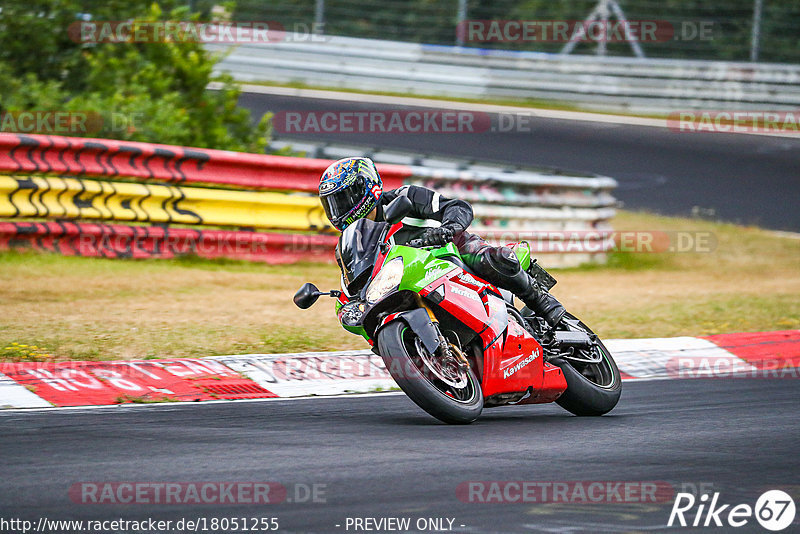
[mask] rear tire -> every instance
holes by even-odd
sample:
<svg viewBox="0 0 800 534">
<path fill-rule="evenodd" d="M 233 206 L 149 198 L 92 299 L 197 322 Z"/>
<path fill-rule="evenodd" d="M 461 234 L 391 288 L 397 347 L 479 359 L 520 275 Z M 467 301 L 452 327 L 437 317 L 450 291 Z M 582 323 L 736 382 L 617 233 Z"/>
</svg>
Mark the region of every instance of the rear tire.
<svg viewBox="0 0 800 534">
<path fill-rule="evenodd" d="M 483 396 L 479 381 L 471 369 L 467 369 L 467 383 L 464 389 L 466 396 L 460 400 L 445 392 L 446 384 L 425 375 L 419 367 L 414 340 L 416 336 L 402 321 L 394 321 L 380 330 L 377 340 L 378 349 L 387 369 L 399 386 L 414 403 L 434 417 L 448 424 L 470 424 L 481 414 L 483 407 Z"/>
<path fill-rule="evenodd" d="M 599 350 L 602 354 L 601 363 L 595 364 L 596 368 L 581 367 L 563 358 L 555 358 L 548 360 L 562 369 L 568 388 L 556 402 L 563 408 L 577 416 L 598 416 L 606 414 L 616 406 L 620 398 L 622 389 L 622 382 L 618 368 L 611 354 L 599 338 L 593 350 Z M 584 323 L 578 322 L 579 326 L 588 332 L 593 333 Z M 564 318 L 577 319 L 570 314 L 566 314 Z M 603 377 L 603 380 L 591 379 L 587 375 L 594 377 Z"/>
</svg>

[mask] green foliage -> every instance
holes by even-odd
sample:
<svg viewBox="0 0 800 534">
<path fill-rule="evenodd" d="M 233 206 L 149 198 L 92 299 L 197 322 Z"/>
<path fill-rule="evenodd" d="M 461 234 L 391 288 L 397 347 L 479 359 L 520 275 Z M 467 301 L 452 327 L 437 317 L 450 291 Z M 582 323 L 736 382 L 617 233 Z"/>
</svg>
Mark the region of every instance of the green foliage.
<svg viewBox="0 0 800 534">
<path fill-rule="evenodd" d="M 240 91 L 230 76 L 214 76 L 213 68 L 219 57 L 209 56 L 200 42 L 80 43 L 75 38 L 75 26 L 79 18 L 91 16 L 92 21 L 151 21 L 202 20 L 203 13 L 190 14 L 184 2 L 169 1 L 151 4 L 144 0 L 96 2 L 61 0 L 26 2 L 11 0 L 3 4 L 0 14 L 0 111 L 68 111 L 90 113 L 97 127 L 102 116 L 102 128 L 68 132 L 69 134 L 242 151 L 262 152 L 267 143 L 270 116 L 266 115 L 254 127 L 248 111 L 237 106 Z M 217 81 L 219 90 L 209 91 L 206 86 L 213 81 Z"/>
<path fill-rule="evenodd" d="M 16 74 L 9 64 L 0 62 L 0 111 L 42 109 L 58 109 L 63 106 L 65 95 L 59 82 L 52 80 L 42 80 L 32 73 Z"/>
</svg>

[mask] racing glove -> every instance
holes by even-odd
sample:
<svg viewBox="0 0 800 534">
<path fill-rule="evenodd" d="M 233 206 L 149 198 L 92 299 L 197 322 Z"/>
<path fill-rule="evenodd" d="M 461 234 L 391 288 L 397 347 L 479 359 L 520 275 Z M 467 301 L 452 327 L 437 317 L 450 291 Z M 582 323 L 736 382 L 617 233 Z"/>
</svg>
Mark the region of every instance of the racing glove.
<svg viewBox="0 0 800 534">
<path fill-rule="evenodd" d="M 442 226 L 437 228 L 428 228 L 421 238 L 425 246 L 442 246 L 454 240 L 454 234 L 453 230 L 445 226 Z"/>
</svg>

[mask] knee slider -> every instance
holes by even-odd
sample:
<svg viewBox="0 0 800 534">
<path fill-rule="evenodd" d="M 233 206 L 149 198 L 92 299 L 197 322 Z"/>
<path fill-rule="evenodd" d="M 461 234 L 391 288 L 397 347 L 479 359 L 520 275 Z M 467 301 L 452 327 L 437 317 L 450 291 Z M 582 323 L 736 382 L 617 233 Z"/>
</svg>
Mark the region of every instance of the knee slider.
<svg viewBox="0 0 800 534">
<path fill-rule="evenodd" d="M 478 274 L 491 283 L 516 294 L 522 294 L 530 290 L 529 275 L 523 271 L 513 250 L 507 247 L 487 247 L 480 255 Z"/>
<path fill-rule="evenodd" d="M 484 256 L 488 264 L 494 269 L 504 275 L 509 276 L 515 276 L 521 269 L 519 261 L 516 255 L 512 249 L 508 247 L 494 247 L 485 251 Z"/>
</svg>

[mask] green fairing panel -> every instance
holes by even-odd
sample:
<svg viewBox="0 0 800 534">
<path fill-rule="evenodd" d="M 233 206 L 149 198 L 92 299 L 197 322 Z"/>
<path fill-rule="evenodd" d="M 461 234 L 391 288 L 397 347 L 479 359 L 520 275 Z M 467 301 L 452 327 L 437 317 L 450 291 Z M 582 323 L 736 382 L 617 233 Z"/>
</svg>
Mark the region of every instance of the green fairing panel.
<svg viewBox="0 0 800 534">
<path fill-rule="evenodd" d="M 516 244 L 513 249 L 518 259 L 523 270 L 527 270 L 530 266 L 531 263 L 530 246 L 528 242 L 523 241 Z"/>
<path fill-rule="evenodd" d="M 358 327 L 342 325 L 343 328 L 348 331 L 352 333 L 363 337 L 367 340 L 369 340 L 370 339 L 368 335 L 363 327 Z"/>
<path fill-rule="evenodd" d="M 425 287 L 448 272 L 457 268 L 453 263 L 439 258 L 459 253 L 456 247 L 451 243 L 445 246 L 432 250 L 421 249 L 403 246 L 394 247 L 385 261 L 386 263 L 397 257 L 403 257 L 404 271 L 402 280 L 399 287 L 400 290 L 410 290 L 418 293 Z"/>
</svg>

